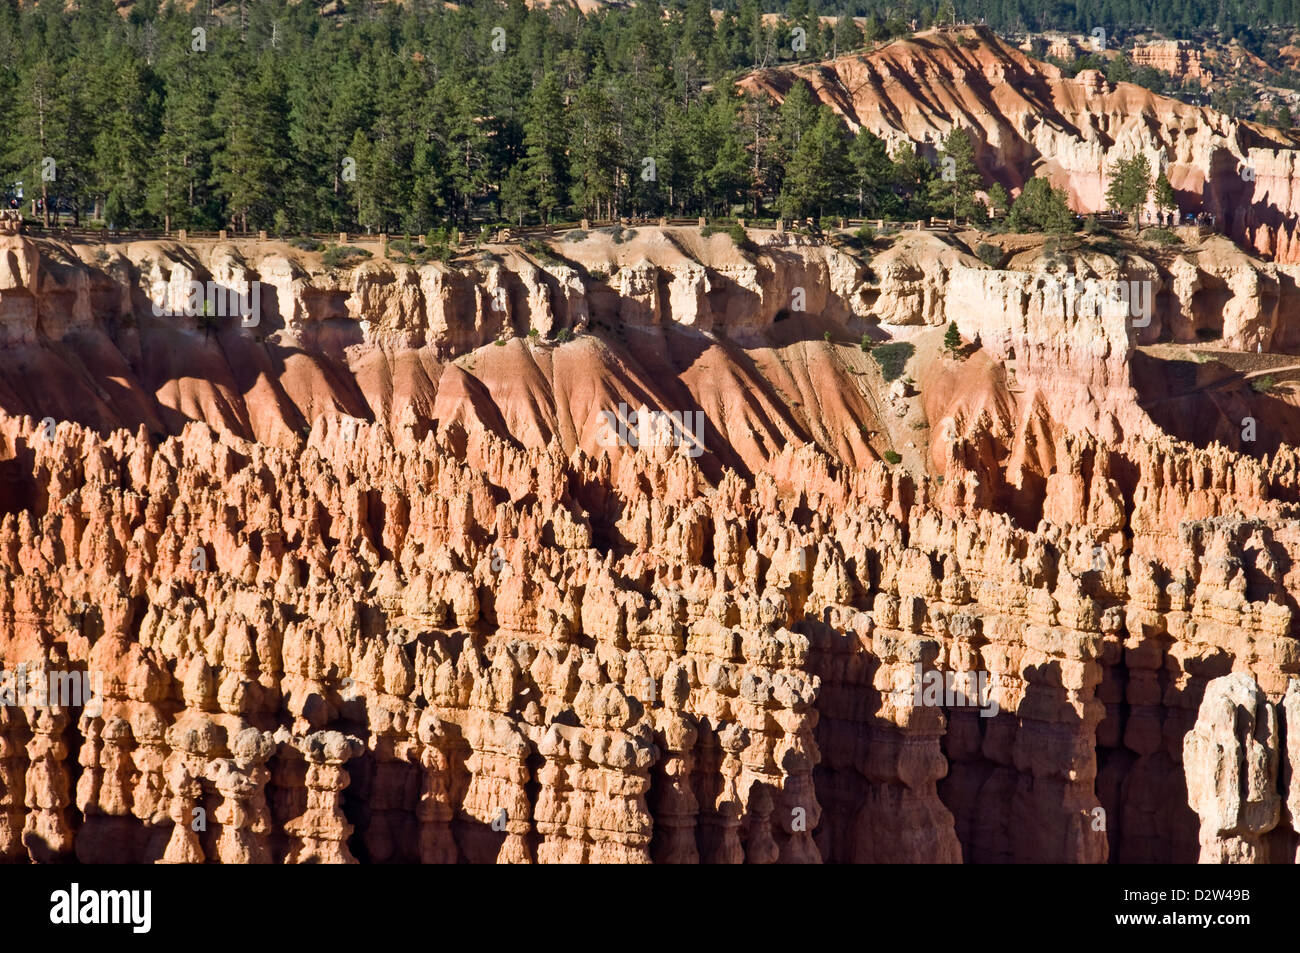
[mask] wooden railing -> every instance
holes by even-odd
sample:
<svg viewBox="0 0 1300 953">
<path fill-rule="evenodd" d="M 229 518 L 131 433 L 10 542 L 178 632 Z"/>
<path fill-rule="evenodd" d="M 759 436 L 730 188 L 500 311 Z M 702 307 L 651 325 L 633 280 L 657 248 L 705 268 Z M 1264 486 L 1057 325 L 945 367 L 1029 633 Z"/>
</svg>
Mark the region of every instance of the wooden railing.
<svg viewBox="0 0 1300 953">
<path fill-rule="evenodd" d="M 141 241 L 210 241 L 268 240 L 268 233 L 264 230 L 245 232 L 230 230 L 210 231 L 182 229 L 94 229 L 83 227 L 55 225 L 48 227 L 27 221 L 21 230 L 26 234 L 49 239 L 98 244 Z M 630 229 L 641 227 L 702 227 L 709 223 L 706 218 L 662 217 L 654 218 L 629 217 L 616 220 L 585 220 L 536 225 L 495 227 L 490 230 L 487 239 L 493 243 L 509 243 L 542 236 L 553 236 L 577 229 L 590 230 L 620 226 Z M 880 234 L 908 230 L 951 230 L 973 226 L 968 220 L 932 218 L 906 221 L 863 218 L 823 219 L 819 229 L 824 232 L 852 230 L 868 225 Z M 300 232 L 284 237 L 288 241 L 304 238 L 339 244 L 377 244 L 384 248 L 391 243 L 408 240 L 419 245 L 426 245 L 427 235 L 400 236 L 392 234 L 344 232 Z M 770 220 L 755 221 L 739 218 L 713 221 L 715 225 L 725 226 L 734 223 L 751 230 L 782 231 L 816 227 L 811 220 L 798 221 Z M 457 248 L 477 241 L 479 232 L 451 230 Z"/>
</svg>

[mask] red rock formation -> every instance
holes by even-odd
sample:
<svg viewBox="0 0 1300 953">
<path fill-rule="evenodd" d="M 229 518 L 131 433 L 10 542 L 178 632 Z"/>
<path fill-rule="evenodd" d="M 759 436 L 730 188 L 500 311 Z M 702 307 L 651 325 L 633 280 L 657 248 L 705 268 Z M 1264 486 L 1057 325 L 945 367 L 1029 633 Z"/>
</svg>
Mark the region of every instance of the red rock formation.
<svg viewBox="0 0 1300 953">
<path fill-rule="evenodd" d="M 933 30 L 895 41 L 873 51 L 806 66 L 760 70 L 742 79 L 741 87 L 783 98 L 794 81 L 809 83 L 815 98 L 829 105 L 854 128 L 866 127 L 893 147 L 908 140 L 932 156 L 937 143 L 956 124 L 971 130 L 983 174 L 1014 191 L 1035 175 L 1046 175 L 1068 192 L 1072 207 L 1081 213 L 1106 210 L 1107 170 L 1116 159 L 1143 152 L 1155 168 L 1164 168 L 1183 211 L 1211 211 L 1233 240 L 1283 262 L 1300 262 L 1297 240 L 1297 142 L 1281 131 L 1238 121 L 1207 107 L 1190 106 L 1129 83 L 1109 84 L 1097 70 L 1084 70 L 1072 78 L 1014 48 L 983 26 Z"/>
<path fill-rule="evenodd" d="M 868 302 L 849 257 L 820 245 L 789 249 L 794 278 L 760 253 L 749 286 L 673 250 L 654 263 L 652 234 L 630 254 L 647 257 L 613 302 L 590 299 L 585 314 L 646 338 L 622 351 L 594 333 L 571 345 L 483 346 L 468 323 L 431 345 L 397 337 L 420 330 L 415 283 L 360 276 L 361 317 L 395 336 L 358 343 L 348 359 L 296 338 L 303 366 L 171 404 L 191 363 L 211 359 L 207 342 L 152 325 L 134 339 L 152 358 L 123 372 L 126 391 L 77 420 L 25 403 L 0 417 L 0 659 L 4 672 L 93 674 L 94 695 L 54 707 L 0 696 L 0 856 L 6 859 L 161 862 L 1106 862 L 1295 856 L 1296 793 L 1252 766 L 1276 811 L 1260 822 L 1251 801 L 1234 814 L 1213 780 L 1248 757 L 1225 740 L 1219 677 L 1249 678 L 1257 723 L 1293 708 L 1300 535 L 1294 525 L 1300 458 L 1289 448 L 1261 458 L 1169 438 L 1139 405 L 1130 327 L 1103 314 L 1064 315 L 1044 293 L 1037 259 L 1002 272 L 924 236 L 898 244 L 879 297 Z M 887 466 L 865 448 L 858 424 L 880 421 L 861 351 L 816 340 L 776 344 L 776 294 L 796 280 L 818 281 L 828 327 L 908 329 L 923 350 L 928 324 L 950 317 L 989 352 L 964 362 L 918 357 L 915 379 L 930 417 L 943 471 Z M 694 458 L 670 446 L 599 446 L 584 419 L 622 401 L 629 407 L 707 406 L 706 453 Z M 520 287 L 511 321 L 571 321 L 542 275 L 515 261 L 463 288 Z M 765 300 L 728 338 L 734 304 L 699 289 L 717 278 Z M 79 333 L 107 334 L 44 329 L 31 349 L 67 366 Z M 161 341 L 171 340 L 176 364 L 151 398 Z M 231 381 L 246 344 L 234 330 L 221 343 Z M 28 284 L 13 283 L 0 296 L 19 323 Z M 314 278 L 304 271 L 291 281 L 309 319 Z M 1021 393 L 998 376 L 1014 350 Z M 1126 266 L 1163 282 L 1169 262 Z M 1182 306 L 1164 303 L 1159 317 L 1175 327 Z M 1187 266 L 1209 276 L 1223 264 L 1203 259 Z M 98 381 L 89 365 L 64 380 Z"/>
</svg>

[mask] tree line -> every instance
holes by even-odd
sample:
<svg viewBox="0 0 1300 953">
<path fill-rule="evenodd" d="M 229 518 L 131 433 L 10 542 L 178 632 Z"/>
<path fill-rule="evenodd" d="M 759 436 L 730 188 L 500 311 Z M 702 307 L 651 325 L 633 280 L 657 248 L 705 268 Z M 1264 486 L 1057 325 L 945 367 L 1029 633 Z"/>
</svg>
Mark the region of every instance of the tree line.
<svg viewBox="0 0 1300 953">
<path fill-rule="evenodd" d="M 479 220 L 544 221 L 577 215 L 730 214 L 736 208 L 814 215 L 841 209 L 912 210 L 915 157 L 890 158 L 880 142 L 849 138 L 833 116 L 798 93 L 779 110 L 767 97 L 738 95 L 734 80 L 751 67 L 824 57 L 862 45 L 866 34 L 846 17 L 832 25 L 806 13 L 797 34 L 794 20 L 765 24 L 758 0 L 744 0 L 715 19 L 706 0 L 664 6 L 652 0 L 584 15 L 569 7 L 529 8 L 520 0 L 448 5 L 422 0 L 390 5 L 341 0 L 328 17 L 313 3 L 256 0 L 224 5 L 223 16 L 142 0 L 123 19 L 111 0 L 82 0 L 71 14 L 62 0 L 0 1 L 0 185 L 9 201 L 39 199 L 44 211 L 124 227 L 222 227 L 317 230 L 366 228 L 414 232 Z"/>
<path fill-rule="evenodd" d="M 906 143 L 892 149 L 870 132 L 853 133 L 799 82 L 778 106 L 766 95 L 739 93 L 734 81 L 751 68 L 823 58 L 911 28 L 905 3 L 861 26 L 846 16 L 825 21 L 814 4 L 792 0 L 781 19 L 765 21 L 759 0 L 740 0 L 714 15 L 707 0 L 645 0 L 584 15 L 571 7 L 528 8 L 521 0 L 448 5 L 421 0 L 395 4 L 334 0 L 329 17 L 310 1 L 242 0 L 214 18 L 203 3 L 191 9 L 139 0 L 123 18 L 111 0 L 81 0 L 71 14 L 63 0 L 0 1 L 0 188 L 8 199 L 39 199 L 44 212 L 118 227 L 263 228 L 279 232 L 367 229 L 414 233 L 490 220 L 520 223 L 642 215 L 922 217 L 929 214 L 995 218 L 1010 211 L 1004 190 L 980 179 L 968 135 L 954 135 L 927 159 Z M 951 16 L 951 5 L 914 8 L 925 19 Z"/>
</svg>

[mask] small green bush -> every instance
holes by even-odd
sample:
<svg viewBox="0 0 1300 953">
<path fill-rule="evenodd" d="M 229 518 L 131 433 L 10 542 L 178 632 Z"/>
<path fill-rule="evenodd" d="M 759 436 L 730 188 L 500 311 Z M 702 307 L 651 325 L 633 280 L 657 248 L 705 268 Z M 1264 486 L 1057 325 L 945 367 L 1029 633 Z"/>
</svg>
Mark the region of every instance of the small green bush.
<svg viewBox="0 0 1300 953">
<path fill-rule="evenodd" d="M 823 340 L 829 343 L 832 338 L 831 332 L 828 330 L 823 332 Z"/>
<path fill-rule="evenodd" d="M 534 327 L 528 331 L 528 338 L 535 340 L 540 337 L 540 333 L 538 329 Z"/>
<path fill-rule="evenodd" d="M 745 229 L 737 223 L 729 224 L 707 224 L 701 228 L 701 237 L 708 238 L 716 234 L 727 234 L 738 247 L 743 248 L 751 248 L 752 244 Z"/>
<path fill-rule="evenodd" d="M 868 334 L 865 333 L 861 335 L 859 346 L 863 352 L 871 352 L 875 345 L 875 343 Z"/>
<path fill-rule="evenodd" d="M 902 458 L 898 452 L 893 450 L 886 450 L 883 455 L 884 458 L 889 464 L 896 465 L 901 462 Z"/>
<path fill-rule="evenodd" d="M 355 263 L 351 259 L 368 259 L 372 257 L 372 253 L 366 250 L 349 246 L 330 245 L 322 255 L 322 262 L 328 267 L 333 268 Z"/>
<path fill-rule="evenodd" d="M 1264 376 L 1256 378 L 1251 381 L 1251 386 L 1254 391 L 1258 393 L 1265 393 L 1272 389 L 1276 383 L 1275 379 L 1270 375 L 1264 375 Z"/>
<path fill-rule="evenodd" d="M 556 340 L 561 343 L 565 343 L 572 339 L 572 332 L 567 328 L 561 328 L 556 335 Z"/>
<path fill-rule="evenodd" d="M 575 242 L 584 240 L 588 237 L 588 233 L 581 229 L 573 229 L 568 232 L 565 237 L 565 241 Z"/>
<path fill-rule="evenodd" d="M 1169 229 L 1159 228 L 1153 228 L 1144 232 L 1142 236 L 1143 240 L 1159 244 L 1165 246 L 1174 245 L 1182 243 L 1182 239 Z"/>
<path fill-rule="evenodd" d="M 878 346 L 871 352 L 873 358 L 880 367 L 882 375 L 885 381 L 892 381 L 902 376 L 905 366 L 915 350 L 914 346 L 907 342 L 894 342 Z"/>
<path fill-rule="evenodd" d="M 524 250 L 545 264 L 557 265 L 563 262 L 547 244 L 539 240 L 533 239 L 523 243 Z"/>
<path fill-rule="evenodd" d="M 289 243 L 292 247 L 309 252 L 319 251 L 323 247 L 321 242 L 309 236 L 299 236 L 290 240 Z"/>
<path fill-rule="evenodd" d="M 1003 253 L 1001 248 L 993 243 L 981 242 L 975 249 L 976 256 L 985 264 L 995 268 L 1001 264 Z"/>
</svg>

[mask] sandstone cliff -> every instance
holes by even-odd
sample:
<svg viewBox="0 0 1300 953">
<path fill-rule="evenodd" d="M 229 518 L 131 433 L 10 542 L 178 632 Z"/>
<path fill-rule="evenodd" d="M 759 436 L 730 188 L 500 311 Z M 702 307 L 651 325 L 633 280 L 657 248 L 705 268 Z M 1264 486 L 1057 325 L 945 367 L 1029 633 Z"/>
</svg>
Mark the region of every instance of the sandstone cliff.
<svg viewBox="0 0 1300 953">
<path fill-rule="evenodd" d="M 1072 207 L 1081 212 L 1104 211 L 1109 169 L 1116 159 L 1144 152 L 1154 169 L 1164 169 L 1184 212 L 1212 212 L 1233 239 L 1280 262 L 1300 262 L 1297 228 L 1300 143 L 1288 133 L 1235 119 L 1207 107 L 1190 106 L 1129 83 L 1109 84 L 1098 70 L 1085 70 L 1072 78 L 1014 48 L 983 27 L 934 30 L 894 42 L 872 52 L 801 67 L 760 70 L 742 79 L 741 88 L 763 91 L 781 100 L 795 81 L 808 84 L 815 98 L 831 106 L 854 130 L 865 127 L 885 140 L 891 148 L 908 141 L 932 159 L 940 139 L 956 124 L 972 133 L 982 174 L 1014 191 L 1032 176 L 1045 175 L 1067 191 Z"/>
<path fill-rule="evenodd" d="M 629 242 L 553 242 L 541 257 L 503 246 L 472 262 L 414 268 L 381 261 L 334 273 L 285 248 L 129 246 L 98 260 L 93 250 L 6 238 L 0 287 L 6 355 L 0 389 L 0 664 L 30 682 L 85 671 L 94 695 L 54 710 L 29 700 L 0 705 L 0 855 L 8 859 L 161 862 L 1133 862 L 1250 859 L 1296 856 L 1295 806 L 1276 780 L 1285 742 L 1274 726 L 1300 665 L 1293 621 L 1300 589 L 1300 458 L 1290 446 L 1260 457 L 1173 439 L 1144 411 L 1133 369 L 1143 333 L 1168 341 L 1223 318 L 1224 341 L 1289 340 L 1289 310 L 1258 290 L 1283 270 L 1218 246 L 1178 255 L 1074 256 L 1079 275 L 1139 276 L 1164 288 L 1149 328 L 1103 314 L 1067 316 L 1042 291 L 1049 255 L 1025 245 L 995 270 L 938 236 L 911 236 L 869 261 L 829 246 L 760 235 L 752 252 L 686 230 L 641 229 Z M 264 280 L 262 325 L 154 316 L 147 290 L 191 276 Z M 603 441 L 598 418 L 616 404 L 702 413 L 704 452 Z M 892 395 L 859 335 L 911 343 L 918 395 Z M 983 345 L 962 362 L 937 356 L 933 342 L 948 319 Z M 1260 791 L 1238 805 L 1219 795 L 1227 764 Z M 1242 736 L 1228 709 L 1250 711 L 1258 728 Z M 930 676 L 976 690 L 926 694 Z M 907 450 L 907 466 L 885 464 L 886 446 Z M 557 327 L 581 332 L 568 344 L 544 340 Z"/>
</svg>

